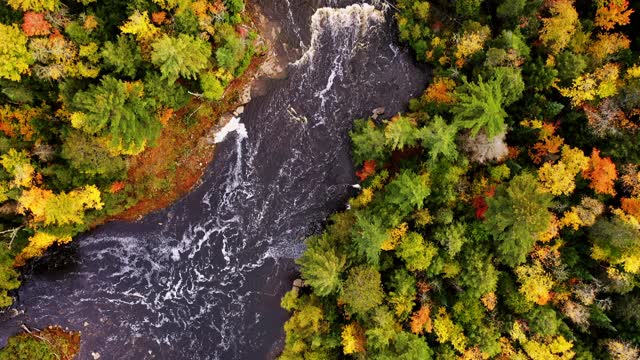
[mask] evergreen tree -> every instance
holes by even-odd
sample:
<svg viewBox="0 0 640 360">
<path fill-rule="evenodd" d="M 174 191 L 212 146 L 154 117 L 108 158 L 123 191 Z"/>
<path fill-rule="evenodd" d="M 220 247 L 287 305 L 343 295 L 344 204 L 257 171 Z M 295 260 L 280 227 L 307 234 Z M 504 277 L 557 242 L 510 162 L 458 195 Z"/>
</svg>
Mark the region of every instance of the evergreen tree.
<svg viewBox="0 0 640 360">
<path fill-rule="evenodd" d="M 548 210 L 551 205 L 551 195 L 541 190 L 534 175 L 523 173 L 513 178 L 509 183 L 498 186 L 494 197 L 487 200 L 489 208 L 485 216 L 487 228 L 497 242 L 497 249 L 500 261 L 510 266 L 515 266 L 525 261 L 525 256 L 531 251 L 536 240 L 536 236 L 547 229 L 551 220 L 551 215 Z"/>
<path fill-rule="evenodd" d="M 152 52 L 151 59 L 153 64 L 157 66 L 168 83 L 173 83 L 180 77 L 191 79 L 197 78 L 199 72 L 206 68 L 208 64 L 208 60 L 211 55 L 211 46 L 203 40 L 184 34 L 180 34 L 176 37 L 172 37 L 165 35 L 152 43 Z"/>
<path fill-rule="evenodd" d="M 337 291 L 340 287 L 341 283 L 340 275 L 344 268 L 346 263 L 344 256 L 339 256 L 324 237 L 310 237 L 306 243 L 308 248 L 303 255 L 296 261 L 301 267 L 300 271 L 305 282 L 313 287 L 315 293 L 320 296 L 326 296 Z"/>
<path fill-rule="evenodd" d="M 480 76 L 478 83 L 470 83 L 465 80 L 464 85 L 457 90 L 458 103 L 451 108 L 451 112 L 454 116 L 454 125 L 464 128 L 471 129 L 472 136 L 476 136 L 482 130 L 486 133 L 487 137 L 492 138 L 506 131 L 505 119 L 507 115 L 502 106 L 505 101 L 501 87 L 502 78 L 495 78 L 485 83 Z"/>
<path fill-rule="evenodd" d="M 155 141 L 159 134 L 161 125 L 154 115 L 155 103 L 152 99 L 144 97 L 144 85 L 140 82 L 128 83 L 108 76 L 103 78 L 98 86 L 93 85 L 87 90 L 76 93 L 72 101 L 72 107 L 77 111 L 72 118 L 72 125 L 89 134 L 103 136 L 109 138 L 109 145 L 112 150 L 125 154 L 135 154 L 141 152 L 148 143 Z"/>
</svg>

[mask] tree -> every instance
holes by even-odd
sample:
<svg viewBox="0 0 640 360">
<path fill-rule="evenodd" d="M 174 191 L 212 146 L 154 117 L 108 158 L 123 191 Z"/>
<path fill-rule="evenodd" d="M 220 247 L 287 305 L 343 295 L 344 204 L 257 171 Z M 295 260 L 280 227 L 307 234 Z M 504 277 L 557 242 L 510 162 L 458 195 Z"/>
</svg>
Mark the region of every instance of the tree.
<svg viewBox="0 0 640 360">
<path fill-rule="evenodd" d="M 112 181 L 123 177 L 127 165 L 121 157 L 117 156 L 113 156 L 100 140 L 92 136 L 83 133 L 79 131 L 72 131 L 65 139 L 60 154 L 62 158 L 68 160 L 73 170 L 92 177 L 97 176 L 101 176 Z"/>
<path fill-rule="evenodd" d="M 13 8 L 17 10 L 28 11 L 42 12 L 43 11 L 52 11 L 58 6 L 59 2 L 58 0 L 7 0 L 7 3 Z"/>
<path fill-rule="evenodd" d="M 396 318 L 403 320 L 409 315 L 415 305 L 416 291 L 416 279 L 404 269 L 398 269 L 393 274 L 389 283 L 390 290 L 388 294 L 388 302 L 394 311 Z"/>
<path fill-rule="evenodd" d="M 0 244 L 0 307 L 3 308 L 12 304 L 13 300 L 8 294 L 7 292 L 15 289 L 19 287 L 20 283 L 18 279 L 19 273 L 13 268 L 13 260 L 7 248 L 4 244 Z"/>
<path fill-rule="evenodd" d="M 404 261 L 408 270 L 413 271 L 417 271 L 426 270 L 430 265 L 433 258 L 438 254 L 438 248 L 430 242 L 426 242 L 420 233 L 410 232 L 403 239 L 396 249 L 397 256 Z"/>
<path fill-rule="evenodd" d="M 13 187 L 30 187 L 35 173 L 35 170 L 30 161 L 27 153 L 24 151 L 19 152 L 12 148 L 0 157 L 0 163 L 9 174 L 13 177 L 12 184 Z"/>
<path fill-rule="evenodd" d="M 411 321 L 410 326 L 412 333 L 417 334 L 421 334 L 425 331 L 430 334 L 433 330 L 432 320 L 430 316 L 431 310 L 428 305 L 423 304 L 411 317 Z"/>
<path fill-rule="evenodd" d="M 18 211 L 22 214 L 29 212 L 32 216 L 34 222 L 41 222 L 45 225 L 53 225 L 80 224 L 84 222 L 84 214 L 87 210 L 94 209 L 101 209 L 103 205 L 100 196 L 100 192 L 93 184 L 67 193 L 63 192 L 55 194 L 51 191 L 34 187 L 24 191 L 19 199 L 19 207 Z"/>
<path fill-rule="evenodd" d="M 216 32 L 214 36 L 218 48 L 216 49 L 215 56 L 217 62 L 220 67 L 230 72 L 235 74 L 236 69 L 238 68 L 244 56 L 246 48 L 245 41 L 239 37 L 235 29 L 228 24 L 221 24 L 216 26 Z"/>
<path fill-rule="evenodd" d="M 589 229 L 589 238 L 593 241 L 592 256 L 595 260 L 606 261 L 613 265 L 622 264 L 626 271 L 635 274 L 640 273 L 640 232 L 635 224 L 627 222 L 619 216 L 615 216 L 611 219 L 607 219 L 602 217 Z"/>
<path fill-rule="evenodd" d="M 372 324 L 366 332 L 368 347 L 371 349 L 379 350 L 386 349 L 396 337 L 398 333 L 399 327 L 392 314 L 386 306 L 379 306 L 373 311 L 371 316 Z"/>
<path fill-rule="evenodd" d="M 382 245 L 388 236 L 387 229 L 383 226 L 382 222 L 377 216 L 362 212 L 358 212 L 356 215 L 356 220 L 351 232 L 354 246 L 357 254 L 363 257 L 371 264 L 377 264 L 381 250 Z"/>
<path fill-rule="evenodd" d="M 393 205 L 400 211 L 400 217 L 404 217 L 415 209 L 422 209 L 424 205 L 424 200 L 431 194 L 430 182 L 428 174 L 417 174 L 410 170 L 403 170 L 398 176 L 385 187 L 385 195 L 384 202 L 386 206 Z"/>
<path fill-rule="evenodd" d="M 216 101 L 221 100 L 224 94 L 225 90 L 225 86 L 218 77 L 211 73 L 207 72 L 201 76 L 200 80 L 200 84 L 203 91 L 203 97 L 208 100 Z"/>
<path fill-rule="evenodd" d="M 160 29 L 151 23 L 147 11 L 141 12 L 137 9 L 129 18 L 127 22 L 120 26 L 120 29 L 123 34 L 131 34 L 135 36 L 138 41 L 143 42 L 148 41 L 154 37 L 159 33 Z"/>
<path fill-rule="evenodd" d="M 29 11 L 24 14 L 22 28 L 23 32 L 28 36 L 36 36 L 49 35 L 51 31 L 51 25 L 44 17 L 44 13 L 37 13 Z"/>
<path fill-rule="evenodd" d="M 551 204 L 552 196 L 541 190 L 535 177 L 528 173 L 522 173 L 511 180 L 508 185 L 502 184 L 497 187 L 494 197 L 488 199 L 489 208 L 485 216 L 486 228 L 498 242 L 497 249 L 500 261 L 509 266 L 515 266 L 525 261 L 525 257 L 532 249 L 538 233 L 545 231 L 549 226 L 551 215 L 548 209 Z"/>
<path fill-rule="evenodd" d="M 431 161 L 435 161 L 440 155 L 450 161 L 455 161 L 458 155 L 456 140 L 456 136 L 458 132 L 458 128 L 454 125 L 450 125 L 445 122 L 443 118 L 439 116 L 435 116 L 427 126 L 420 129 L 419 136 L 421 140 L 422 146 L 428 149 Z"/>
<path fill-rule="evenodd" d="M 343 353 L 346 355 L 356 353 L 360 353 L 365 352 L 365 343 L 366 341 L 364 331 L 355 321 L 349 324 L 344 326 L 341 333 L 343 349 Z"/>
<path fill-rule="evenodd" d="M 365 265 L 359 265 L 349 270 L 348 276 L 344 284 L 340 298 L 347 306 L 350 312 L 363 315 L 370 310 L 381 304 L 384 297 L 384 293 L 382 288 L 381 277 L 380 273 L 373 267 Z"/>
<path fill-rule="evenodd" d="M 486 294 L 493 293 L 496 289 L 499 273 L 493 264 L 493 258 L 486 250 L 481 247 L 473 246 L 467 246 L 461 254 L 461 261 L 464 266 L 458 278 L 459 284 L 465 288 L 465 294 L 472 298 L 476 299 Z"/>
<path fill-rule="evenodd" d="M 555 284 L 551 276 L 547 274 L 539 261 L 535 261 L 532 265 L 523 265 L 518 267 L 514 270 L 519 282 L 522 284 L 519 291 L 528 301 L 534 302 L 540 305 L 545 305 L 551 298 L 551 292 L 552 288 Z"/>
<path fill-rule="evenodd" d="M 600 2 L 601 4 L 597 9 L 595 21 L 595 26 L 601 27 L 605 30 L 612 30 L 615 25 L 627 25 L 631 22 L 630 16 L 634 11 L 634 9 L 627 9 L 629 5 L 629 1 L 625 0 L 605 0 Z"/>
<path fill-rule="evenodd" d="M 573 0 L 560 0 L 552 2 L 549 10 L 552 17 L 542 19 L 543 26 L 540 32 L 540 39 L 545 46 L 549 47 L 553 54 L 557 54 L 567 46 L 579 23 L 579 17 L 576 10 L 573 6 Z"/>
<path fill-rule="evenodd" d="M 179 34 L 178 37 L 163 36 L 151 44 L 153 49 L 151 57 L 152 63 L 160 69 L 163 77 L 170 83 L 175 82 L 180 76 L 188 79 L 192 79 L 196 78 L 200 71 L 206 68 L 208 64 L 208 60 L 211 55 L 211 46 L 203 40 L 184 34 Z"/>
<path fill-rule="evenodd" d="M 506 131 L 506 125 L 503 121 L 507 115 L 502 106 L 504 100 L 501 88 L 501 80 L 497 78 L 485 83 L 480 76 L 478 83 L 466 83 L 457 91 L 458 103 L 452 107 L 450 111 L 454 116 L 454 124 L 462 128 L 466 128 L 471 129 L 471 135 L 476 136 L 482 129 L 490 139 Z"/>
<path fill-rule="evenodd" d="M 384 131 L 385 137 L 385 144 L 390 148 L 394 150 L 401 150 L 407 147 L 415 146 L 418 140 L 419 135 L 416 126 L 415 120 L 408 117 L 398 116 L 394 116 L 387 124 Z"/>
<path fill-rule="evenodd" d="M 361 164 L 367 160 L 373 160 L 380 163 L 384 162 L 386 155 L 384 144 L 386 143 L 385 134 L 382 129 L 378 128 L 371 120 L 359 119 L 354 122 L 354 129 L 349 134 L 352 141 L 352 156 L 355 164 Z"/>
<path fill-rule="evenodd" d="M 444 307 L 440 307 L 433 321 L 433 326 L 438 342 L 442 344 L 445 343 L 450 342 L 458 352 L 463 353 L 465 349 L 467 341 L 466 337 L 464 335 L 463 328 L 459 324 L 455 324 L 450 318 Z"/>
<path fill-rule="evenodd" d="M 33 236 L 29 238 L 29 242 L 27 246 L 23 248 L 16 258 L 14 264 L 17 266 L 23 266 L 29 259 L 41 256 L 44 254 L 45 250 L 54 244 L 63 244 L 71 242 L 71 236 L 66 235 L 60 236 L 56 234 L 46 233 L 48 232 L 37 231 Z"/>
<path fill-rule="evenodd" d="M 20 81 L 22 74 L 29 72 L 29 67 L 34 61 L 26 46 L 27 42 L 27 38 L 16 25 L 5 25 L 0 22 L 0 78 L 16 81 Z"/>
<path fill-rule="evenodd" d="M 334 292 L 340 288 L 341 282 L 340 276 L 346 264 L 346 260 L 344 256 L 339 256 L 323 237 L 317 237 L 312 237 L 307 240 L 307 249 L 302 256 L 295 262 L 301 266 L 300 271 L 305 282 L 314 288 L 314 293 L 320 296 L 326 296 Z"/>
<path fill-rule="evenodd" d="M 125 35 L 120 35 L 116 42 L 106 42 L 101 53 L 103 61 L 107 67 L 113 69 L 115 72 L 131 78 L 135 77 L 138 68 L 139 68 L 143 61 L 140 50 L 136 42 Z"/>
<path fill-rule="evenodd" d="M 144 96 L 144 85 L 140 82 L 125 82 L 110 76 L 106 76 L 101 80 L 99 85 L 91 85 L 88 90 L 76 92 L 72 100 L 72 108 L 77 111 L 71 118 L 73 127 L 80 129 L 89 134 L 107 137 L 110 141 L 109 146 L 111 150 L 123 154 L 136 154 L 142 151 L 149 142 L 153 142 L 158 136 L 162 126 L 155 116 L 155 101 Z"/>
<path fill-rule="evenodd" d="M 599 150 L 594 148 L 591 155 L 589 167 L 588 169 L 583 170 L 583 177 L 591 181 L 589 187 L 593 189 L 600 194 L 607 194 L 615 196 L 616 193 L 614 187 L 614 183 L 618 176 L 615 165 L 610 158 L 601 158 Z"/>
</svg>

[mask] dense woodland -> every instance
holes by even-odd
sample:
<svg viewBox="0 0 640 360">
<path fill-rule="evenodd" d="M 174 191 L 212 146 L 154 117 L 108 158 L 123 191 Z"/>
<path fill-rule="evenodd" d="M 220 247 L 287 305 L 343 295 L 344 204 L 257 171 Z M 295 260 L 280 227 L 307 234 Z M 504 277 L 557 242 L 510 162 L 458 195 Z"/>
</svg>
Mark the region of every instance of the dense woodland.
<svg viewBox="0 0 640 360">
<path fill-rule="evenodd" d="M 248 22 L 243 0 L 1 0 L 0 8 L 0 308 L 13 303 L 9 291 L 20 286 L 18 268 L 54 244 L 64 244 L 89 227 L 132 206 L 155 184 L 127 183 L 129 160 L 155 145 L 164 128 L 176 122 L 194 121 L 176 114 L 192 100 L 215 105 L 222 98 L 230 82 L 246 70 L 256 50 L 254 46 L 256 34 L 243 24 Z M 152 174 L 148 177 L 151 182 L 164 180 Z M 173 145 L 185 149 L 188 144 Z"/>
<path fill-rule="evenodd" d="M 363 190 L 350 201 L 350 209 L 332 215 L 324 233 L 306 239 L 307 249 L 298 262 L 306 286 L 287 292 L 281 305 L 292 313 L 285 326 L 286 340 L 281 359 L 534 359 L 602 359 L 635 360 L 640 358 L 640 209 L 640 66 L 637 28 L 640 4 L 621 0 L 574 1 L 570 0 L 483 0 L 436 1 L 398 0 L 390 11 L 394 11 L 400 39 L 414 49 L 416 58 L 433 68 L 433 79 L 422 95 L 409 103 L 410 112 L 384 120 L 358 119 L 351 134 L 353 159 Z"/>
</svg>

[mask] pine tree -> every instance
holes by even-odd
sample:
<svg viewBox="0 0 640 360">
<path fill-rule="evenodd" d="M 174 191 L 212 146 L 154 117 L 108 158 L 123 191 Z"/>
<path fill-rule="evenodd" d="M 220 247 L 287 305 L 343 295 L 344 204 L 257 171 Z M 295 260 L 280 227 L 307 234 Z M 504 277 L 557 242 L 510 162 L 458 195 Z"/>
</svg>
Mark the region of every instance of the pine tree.
<svg viewBox="0 0 640 360">
<path fill-rule="evenodd" d="M 350 312 L 363 315 L 369 311 L 382 303 L 384 297 L 384 293 L 382 288 L 381 277 L 380 273 L 373 267 L 364 265 L 360 265 L 353 268 L 349 271 L 348 276 L 344 284 L 340 298 L 347 306 Z"/>
<path fill-rule="evenodd" d="M 536 178 L 527 172 L 513 178 L 508 185 L 504 184 L 498 186 L 494 197 L 488 199 L 489 208 L 485 216 L 487 229 L 498 242 L 497 247 L 499 258 L 502 262 L 510 266 L 514 266 L 525 261 L 525 256 L 531 251 L 536 240 L 537 234 L 546 230 L 551 220 L 551 215 L 548 209 L 551 204 L 552 196 L 539 188 Z"/>
<path fill-rule="evenodd" d="M 454 125 L 464 128 L 471 129 L 471 135 L 476 136 L 482 129 L 486 133 L 487 137 L 492 138 L 506 131 L 506 125 L 504 121 L 507 115 L 502 107 L 504 99 L 501 88 L 501 79 L 495 78 L 488 82 L 484 82 L 480 76 L 478 83 L 471 83 L 467 82 L 457 91 L 458 103 L 450 109 L 454 117 Z"/>
<path fill-rule="evenodd" d="M 211 48 L 210 44 L 200 39 L 184 34 L 179 34 L 178 37 L 172 37 L 165 35 L 151 44 L 153 51 L 151 57 L 152 63 L 159 68 L 163 76 L 169 83 L 173 83 L 180 77 L 188 79 L 196 79 L 200 71 L 208 67 L 208 61 L 211 55 Z"/>
<path fill-rule="evenodd" d="M 335 249 L 321 237 L 312 237 L 307 240 L 307 249 L 303 255 L 295 262 L 301 266 L 300 270 L 304 281 L 314 289 L 314 293 L 320 296 L 326 296 L 337 291 L 340 287 L 341 283 L 340 275 L 344 268 L 346 263 L 344 256 L 337 255 Z"/>
<path fill-rule="evenodd" d="M 159 134 L 161 125 L 155 116 L 155 102 L 151 99 L 144 96 L 144 87 L 142 82 L 125 82 L 107 75 L 101 81 L 99 86 L 91 85 L 88 90 L 76 93 L 72 101 L 72 108 L 77 111 L 72 117 L 72 125 L 89 134 L 108 137 L 111 150 L 123 154 L 136 154 L 142 151 L 148 143 L 155 141 Z"/>
</svg>

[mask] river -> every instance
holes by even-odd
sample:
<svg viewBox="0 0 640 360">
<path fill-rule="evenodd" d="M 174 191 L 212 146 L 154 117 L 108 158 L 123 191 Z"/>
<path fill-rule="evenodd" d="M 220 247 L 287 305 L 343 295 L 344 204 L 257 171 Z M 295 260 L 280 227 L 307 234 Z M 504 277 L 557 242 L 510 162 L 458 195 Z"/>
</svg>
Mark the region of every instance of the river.
<svg viewBox="0 0 640 360">
<path fill-rule="evenodd" d="M 374 108 L 385 107 L 388 115 L 402 110 L 409 99 L 423 91 L 427 80 L 426 72 L 415 65 L 409 52 L 395 43 L 392 18 L 368 4 L 336 0 L 256 0 L 268 20 L 275 25 L 276 44 L 290 63 L 286 77 L 262 82 L 260 94 L 247 105 L 236 126 L 217 147 L 215 160 L 210 164 L 200 186 L 168 208 L 134 223 L 112 222 L 76 239 L 62 257 L 42 259 L 28 272 L 13 309 L 0 316 L 0 341 L 19 331 L 22 323 L 35 327 L 57 324 L 82 332 L 80 359 L 92 359 L 92 353 L 99 353 L 102 359 L 271 359 L 281 346 L 287 313 L 279 308 L 280 299 L 297 274 L 293 259 L 303 251 L 303 237 L 320 230 L 328 214 L 344 207 L 356 181 L 350 159 L 348 134 L 353 119 L 368 116 Z"/>
</svg>

